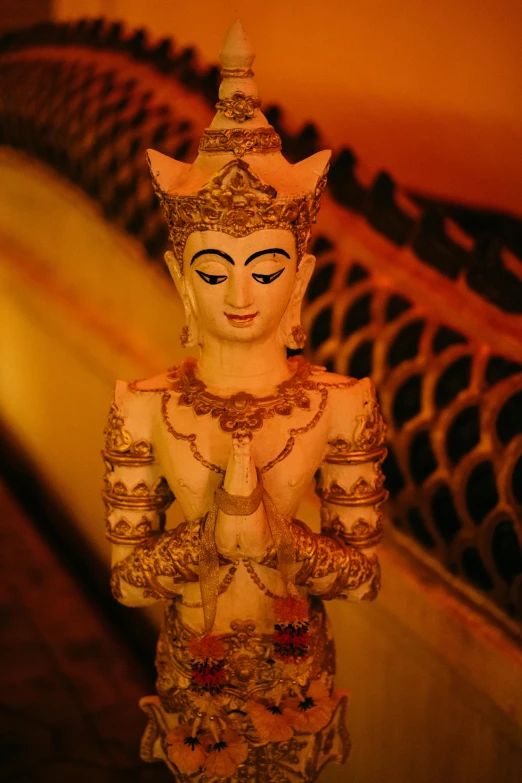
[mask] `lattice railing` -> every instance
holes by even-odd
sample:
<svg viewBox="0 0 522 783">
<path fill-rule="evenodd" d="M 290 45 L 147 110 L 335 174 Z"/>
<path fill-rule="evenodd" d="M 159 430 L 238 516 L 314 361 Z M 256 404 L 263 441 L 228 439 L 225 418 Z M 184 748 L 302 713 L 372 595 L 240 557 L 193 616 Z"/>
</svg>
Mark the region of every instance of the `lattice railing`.
<svg viewBox="0 0 522 783">
<path fill-rule="evenodd" d="M 388 457 L 383 467 L 390 492 L 389 512 L 393 523 L 437 557 L 453 573 L 465 578 L 514 616 L 522 617 L 522 558 L 520 528 L 522 513 L 522 364 L 504 358 L 489 347 L 441 324 L 434 316 L 372 273 L 362 259 L 345 263 L 330 242 L 317 241 L 318 264 L 311 283 L 304 315 L 305 330 L 309 333 L 313 360 L 333 371 L 358 377 L 371 375 L 379 391 L 383 415 L 388 425 Z M 321 252 L 321 245 L 331 246 Z"/>
</svg>

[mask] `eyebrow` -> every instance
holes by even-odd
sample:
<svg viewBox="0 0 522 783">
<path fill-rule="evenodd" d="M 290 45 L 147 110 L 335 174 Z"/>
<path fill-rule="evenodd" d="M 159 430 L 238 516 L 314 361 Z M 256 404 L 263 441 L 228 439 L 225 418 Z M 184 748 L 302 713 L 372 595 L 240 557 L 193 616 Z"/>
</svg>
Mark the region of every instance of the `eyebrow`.
<svg viewBox="0 0 522 783">
<path fill-rule="evenodd" d="M 264 250 L 258 251 L 251 255 L 245 262 L 245 266 L 255 259 L 263 255 L 268 254 L 280 254 L 284 256 L 288 259 L 292 258 L 284 249 L 280 248 L 270 248 Z"/>
<path fill-rule="evenodd" d="M 191 260 L 190 265 L 199 257 L 208 254 L 213 255 L 217 255 L 219 256 L 233 265 L 235 265 L 233 259 L 229 255 L 224 252 L 217 249 L 204 249 L 195 253 Z"/>
</svg>

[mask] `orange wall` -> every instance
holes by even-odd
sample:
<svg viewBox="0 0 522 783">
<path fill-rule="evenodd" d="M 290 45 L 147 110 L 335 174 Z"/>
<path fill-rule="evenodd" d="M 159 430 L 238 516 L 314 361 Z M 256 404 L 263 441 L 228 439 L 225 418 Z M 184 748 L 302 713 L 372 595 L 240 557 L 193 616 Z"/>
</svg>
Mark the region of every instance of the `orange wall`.
<svg viewBox="0 0 522 783">
<path fill-rule="evenodd" d="M 71 18 L 91 14 L 124 19 L 131 25 L 146 26 L 155 35 L 174 37 L 180 45 L 196 45 L 205 62 L 215 62 L 222 37 L 228 24 L 239 14 L 259 55 L 255 64 L 262 99 L 282 103 L 295 126 L 310 118 L 318 121 L 330 146 L 349 144 L 369 170 L 384 167 L 405 186 L 455 200 L 496 207 L 522 214 L 522 2 L 518 0 L 395 0 L 363 0 L 357 3 L 346 0 L 300 0 L 265 0 L 261 2 L 241 0 L 54 0 L 56 18 Z"/>
</svg>

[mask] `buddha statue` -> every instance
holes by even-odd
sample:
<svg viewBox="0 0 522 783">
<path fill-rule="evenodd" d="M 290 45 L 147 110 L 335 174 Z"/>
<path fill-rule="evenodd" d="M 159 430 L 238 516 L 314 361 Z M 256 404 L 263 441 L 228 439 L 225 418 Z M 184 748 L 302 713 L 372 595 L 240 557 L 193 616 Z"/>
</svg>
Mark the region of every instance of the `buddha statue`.
<svg viewBox="0 0 522 783">
<path fill-rule="evenodd" d="M 148 154 L 153 183 L 168 222 L 173 249 L 165 257 L 186 312 L 182 343 L 199 347 L 199 355 L 149 380 L 117 383 L 106 434 L 104 499 L 107 507 L 107 534 L 112 546 L 112 588 L 115 599 L 134 608 L 162 601 L 166 610 L 157 648 L 157 695 L 146 696 L 139 702 L 148 719 L 140 754 L 147 761 L 163 760 L 177 781 L 313 781 L 328 761 L 345 762 L 350 747 L 345 722 L 347 695 L 334 687 L 335 650 L 323 603 L 330 599 L 372 600 L 379 590 L 379 564 L 374 549 L 381 535 L 383 427 L 372 382 L 332 374 L 299 356 L 287 360 L 287 349 L 303 347 L 300 305 L 315 263 L 307 248 L 325 182 L 330 152 L 320 152 L 293 166 L 282 155 L 280 138 L 261 112 L 251 67 L 254 57 L 239 21 L 227 33 L 221 53 L 222 77 L 216 116 L 202 137 L 197 158 L 191 166 L 151 150 Z M 321 533 L 313 532 L 295 516 L 305 493 L 314 480 L 320 500 Z M 176 498 L 186 521 L 165 530 L 166 510 Z"/>
</svg>

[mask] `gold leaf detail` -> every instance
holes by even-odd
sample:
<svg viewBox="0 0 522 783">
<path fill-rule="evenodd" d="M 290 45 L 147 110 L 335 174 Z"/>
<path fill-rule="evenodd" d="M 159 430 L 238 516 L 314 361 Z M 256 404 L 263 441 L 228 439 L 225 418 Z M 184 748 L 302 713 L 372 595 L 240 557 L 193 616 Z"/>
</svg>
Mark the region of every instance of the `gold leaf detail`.
<svg viewBox="0 0 522 783">
<path fill-rule="evenodd" d="M 319 180 L 314 192 L 296 197 L 279 197 L 275 188 L 263 182 L 244 160 L 236 159 L 225 164 L 195 196 L 176 196 L 163 192 L 152 172 L 154 186 L 162 204 L 168 222 L 170 237 L 178 263 L 182 266 L 183 252 L 189 234 L 195 231 L 222 231 L 232 236 L 243 237 L 257 230 L 269 228 L 290 230 L 295 235 L 298 260 L 302 257 L 307 245 L 312 225 L 315 221 L 319 208 L 319 199 L 326 182 L 326 175 Z"/>
<path fill-rule="evenodd" d="M 113 532 L 120 536 L 124 536 L 129 535 L 132 531 L 132 527 L 128 521 L 123 518 L 116 523 L 113 529 Z"/>
<path fill-rule="evenodd" d="M 120 518 L 112 528 L 109 519 L 106 520 L 106 529 L 107 537 L 112 543 L 117 544 L 132 545 L 134 546 L 145 541 L 152 534 L 152 523 L 148 520 L 146 516 L 142 516 L 141 520 L 135 527 L 124 517 Z"/>
<path fill-rule="evenodd" d="M 355 498 L 359 498 L 369 494 L 373 492 L 374 488 L 370 485 L 368 481 L 361 476 L 352 486 L 349 493 L 351 497 Z"/>
<path fill-rule="evenodd" d="M 349 491 L 345 490 L 337 481 L 333 480 L 327 488 L 323 487 L 317 489 L 317 492 L 324 502 L 345 506 L 372 505 L 383 502 L 386 498 L 388 493 L 378 485 L 373 487 L 361 476 L 352 486 Z"/>
<path fill-rule="evenodd" d="M 215 105 L 216 109 L 226 117 L 240 123 L 253 118 L 261 104 L 260 100 L 252 96 L 248 96 L 240 91 L 236 91 L 232 97 L 219 100 Z"/>
<path fill-rule="evenodd" d="M 112 485 L 112 493 L 116 495 L 127 495 L 128 491 L 126 486 L 123 481 L 119 480 Z"/>
<path fill-rule="evenodd" d="M 370 411 L 368 415 L 360 416 L 357 417 L 357 423 L 353 438 L 355 448 L 365 451 L 371 450 L 383 444 L 385 437 L 386 428 L 384 423 L 376 400 L 374 398 L 370 405 Z"/>
<path fill-rule="evenodd" d="M 160 477 L 151 488 L 145 480 L 141 480 L 129 490 L 123 481 L 119 480 L 111 484 L 107 479 L 103 496 L 105 502 L 109 510 L 113 507 L 117 508 L 148 509 L 164 510 L 171 504 L 174 498 L 167 481 L 164 477 Z"/>
<path fill-rule="evenodd" d="M 226 433 L 253 433 L 262 428 L 264 421 L 277 415 L 290 416 L 296 407 L 302 410 L 309 410 L 311 406 L 310 398 L 306 392 L 306 384 L 310 371 L 310 365 L 303 360 L 297 360 L 297 370 L 290 379 L 279 384 L 276 394 L 260 398 L 242 391 L 227 398 L 210 393 L 203 382 L 198 379 L 195 374 L 196 360 L 188 359 L 181 365 L 170 372 L 168 376 L 173 391 L 179 394 L 178 405 L 192 407 L 196 416 L 209 415 L 219 421 L 220 428 Z"/>
<path fill-rule="evenodd" d="M 104 432 L 106 439 L 106 449 L 110 452 L 123 453 L 129 450 L 132 442 L 131 436 L 124 428 L 124 419 L 122 413 L 117 405 L 113 403 L 110 408 L 108 425 Z"/>
<path fill-rule="evenodd" d="M 131 491 L 132 496 L 141 497 L 148 496 L 150 493 L 150 489 L 145 481 L 141 481 L 135 485 Z"/>
<path fill-rule="evenodd" d="M 199 150 L 206 153 L 219 152 L 232 152 L 238 159 L 247 154 L 281 151 L 281 139 L 274 129 L 270 126 L 266 128 L 246 129 L 206 129 L 200 141 Z"/>
<path fill-rule="evenodd" d="M 114 465 L 131 466 L 152 463 L 153 459 L 152 445 L 144 438 L 133 442 L 131 436 L 124 427 L 124 417 L 119 407 L 114 402 L 110 409 L 108 425 L 105 431 L 106 440 L 103 456 L 111 470 Z"/>
</svg>

